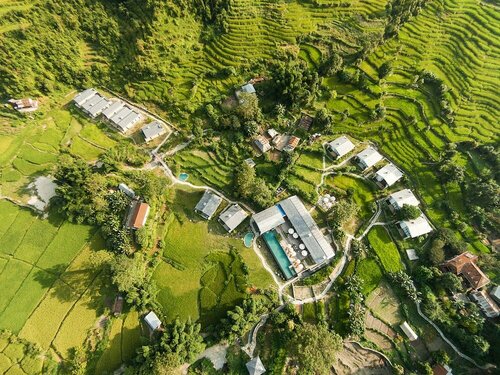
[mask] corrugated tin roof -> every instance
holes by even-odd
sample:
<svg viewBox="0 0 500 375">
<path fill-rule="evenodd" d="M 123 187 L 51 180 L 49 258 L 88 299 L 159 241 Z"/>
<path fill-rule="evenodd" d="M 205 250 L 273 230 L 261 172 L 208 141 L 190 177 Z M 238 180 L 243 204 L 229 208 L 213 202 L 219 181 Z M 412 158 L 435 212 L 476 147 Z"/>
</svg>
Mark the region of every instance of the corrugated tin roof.
<svg viewBox="0 0 500 375">
<path fill-rule="evenodd" d="M 418 337 L 416 334 L 406 321 L 400 325 L 400 326 L 402 330 L 406 335 L 409 339 L 410 341 L 414 341 L 418 339 Z"/>
<path fill-rule="evenodd" d="M 257 226 L 260 234 L 262 234 L 277 227 L 285 222 L 283 214 L 277 206 L 273 206 L 253 215 L 252 218 Z"/>
<path fill-rule="evenodd" d="M 97 94 L 97 91 L 95 89 L 91 88 L 89 88 L 77 94 L 73 100 L 76 104 L 80 105 L 80 106 L 96 94 Z"/>
<path fill-rule="evenodd" d="M 390 186 L 397 182 L 398 180 L 402 178 L 403 174 L 394 164 L 390 163 L 380 169 L 376 172 L 376 176 L 378 176 L 378 178 L 382 179 L 386 182 L 387 186 Z"/>
<path fill-rule="evenodd" d="M 390 198 L 391 204 L 396 203 L 397 207 L 402 209 L 403 205 L 419 206 L 420 203 L 410 189 L 405 189 L 394 193 L 390 195 Z"/>
<path fill-rule="evenodd" d="M 111 118 L 119 111 L 123 108 L 125 104 L 121 101 L 114 101 L 109 107 L 103 111 L 103 115 L 107 118 L 109 119 Z"/>
<path fill-rule="evenodd" d="M 234 230 L 235 228 L 245 220 L 248 215 L 238 204 L 233 204 L 223 211 L 219 217 L 219 218 L 226 226 L 230 231 Z"/>
<path fill-rule="evenodd" d="M 265 374 L 266 370 L 260 358 L 260 357 L 257 356 L 250 361 L 246 363 L 246 366 L 248 371 L 250 375 L 260 375 Z"/>
<path fill-rule="evenodd" d="M 344 156 L 352 150 L 353 150 L 355 146 L 354 145 L 349 139 L 349 138 L 345 136 L 342 136 L 334 140 L 329 143 L 330 148 L 340 157 Z"/>
<path fill-rule="evenodd" d="M 222 198 L 214 193 L 208 190 L 206 190 L 194 209 L 206 215 L 209 218 L 211 218 L 218 208 L 222 201 Z"/>
</svg>

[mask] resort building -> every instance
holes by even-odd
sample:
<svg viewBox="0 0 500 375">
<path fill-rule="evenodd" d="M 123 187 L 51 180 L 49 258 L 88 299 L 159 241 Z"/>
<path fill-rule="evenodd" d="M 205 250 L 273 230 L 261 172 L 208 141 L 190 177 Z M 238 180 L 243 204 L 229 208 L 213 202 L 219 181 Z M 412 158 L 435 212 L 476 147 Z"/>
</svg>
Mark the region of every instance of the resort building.
<svg viewBox="0 0 500 375">
<path fill-rule="evenodd" d="M 403 174 L 394 164 L 390 163 L 379 169 L 375 174 L 375 180 L 380 187 L 385 188 L 389 187 L 393 185 L 403 177 Z"/>
<path fill-rule="evenodd" d="M 14 109 L 18 111 L 23 113 L 36 111 L 38 108 L 39 102 L 30 98 L 25 98 L 23 99 L 11 99 L 7 102 L 10 103 Z"/>
<path fill-rule="evenodd" d="M 417 334 L 414 331 L 405 320 L 400 326 L 401 329 L 411 342 L 412 341 L 416 341 L 418 338 Z"/>
<path fill-rule="evenodd" d="M 252 168 L 254 168 L 256 165 L 255 161 L 251 158 L 249 158 L 244 160 L 245 163 Z"/>
<path fill-rule="evenodd" d="M 426 218 L 423 214 L 416 219 L 412 220 L 400 221 L 398 224 L 402 232 L 403 238 L 415 238 L 430 233 L 433 229 Z"/>
<path fill-rule="evenodd" d="M 108 107 L 112 103 L 102 96 L 94 90 L 90 88 L 91 92 L 86 90 L 82 93 L 77 95 L 74 100 L 75 104 L 80 108 L 88 115 L 93 118 L 95 118 L 102 113 L 102 111 Z M 83 95 L 80 97 L 78 96 Z"/>
<path fill-rule="evenodd" d="M 121 183 L 118 185 L 118 189 L 130 198 L 133 199 L 136 197 L 135 192 L 129 187 L 125 183 Z"/>
<path fill-rule="evenodd" d="M 105 118 L 109 120 L 119 111 L 125 106 L 125 103 L 119 100 L 117 101 L 113 101 L 111 105 L 102 112 L 104 113 L 102 113 Z"/>
<path fill-rule="evenodd" d="M 471 293 L 471 299 L 476 302 L 487 318 L 497 318 L 500 314 L 500 309 L 496 303 L 490 297 L 485 290 L 481 290 L 483 291 L 478 291 Z"/>
<path fill-rule="evenodd" d="M 125 105 L 118 111 L 112 116 L 110 120 L 113 126 L 115 126 L 120 132 L 124 133 L 133 127 L 137 123 L 143 119 L 143 116 L 136 110 L 129 107 Z"/>
<path fill-rule="evenodd" d="M 261 153 L 264 153 L 270 150 L 271 148 L 271 146 L 268 139 L 265 137 L 261 135 L 259 136 L 258 136 L 254 139 L 254 143 L 255 145 Z"/>
<path fill-rule="evenodd" d="M 149 216 L 150 206 L 146 203 L 138 201 L 133 201 L 130 208 L 127 223 L 127 227 L 130 229 L 134 229 L 136 230 L 142 228 L 145 224 L 147 220 L 148 214 Z"/>
<path fill-rule="evenodd" d="M 372 147 L 371 146 L 356 155 L 356 158 L 361 169 L 365 170 L 369 168 L 370 168 L 383 159 L 383 156 L 376 150 Z"/>
<path fill-rule="evenodd" d="M 462 276 L 468 283 L 472 289 L 476 290 L 480 289 L 486 285 L 490 282 L 489 278 L 486 276 L 476 264 L 478 257 L 477 255 L 474 255 L 468 252 L 465 252 L 449 260 L 442 264 L 442 268 L 446 271 L 451 272 L 458 276 Z"/>
<path fill-rule="evenodd" d="M 249 375 L 260 375 L 265 374 L 266 370 L 259 356 L 258 356 L 246 363 L 246 367 L 248 371 Z"/>
<path fill-rule="evenodd" d="M 342 136 L 332 141 L 327 144 L 327 150 L 336 158 L 340 158 L 344 156 L 354 149 L 355 147 L 348 137 L 344 136 Z"/>
<path fill-rule="evenodd" d="M 253 215 L 251 221 L 251 227 L 258 235 L 262 235 L 263 239 L 282 271 L 287 280 L 308 268 L 313 268 L 325 263 L 335 255 L 335 251 L 318 227 L 304 205 L 297 196 L 292 196 L 265 210 Z"/>
<path fill-rule="evenodd" d="M 156 120 L 144 126 L 141 130 L 145 139 L 146 142 L 149 142 L 166 133 L 166 129 L 161 122 L 160 122 Z"/>
<path fill-rule="evenodd" d="M 81 108 L 84 103 L 86 102 L 95 95 L 98 94 L 96 90 L 92 88 L 89 88 L 77 94 L 73 100 L 74 103 L 77 107 Z"/>
<path fill-rule="evenodd" d="M 279 136 L 279 134 L 275 129 L 271 128 L 267 130 L 267 133 L 271 139 L 273 139 L 278 136 Z"/>
<path fill-rule="evenodd" d="M 298 145 L 300 141 L 300 138 L 297 137 L 292 135 L 293 136 L 289 136 L 289 137 L 284 148 L 283 147 L 283 151 L 288 152 L 292 152 Z"/>
<path fill-rule="evenodd" d="M 200 200 L 195 207 L 195 211 L 199 213 L 204 219 L 210 220 L 215 213 L 222 202 L 222 198 L 209 190 L 206 190 Z"/>
<path fill-rule="evenodd" d="M 161 328 L 161 322 L 157 315 L 152 311 L 150 311 L 144 318 L 145 323 L 147 324 L 151 331 L 155 331 Z"/>
<path fill-rule="evenodd" d="M 219 221 L 228 232 L 231 232 L 247 218 L 248 216 L 247 212 L 242 209 L 238 204 L 231 205 L 221 213 L 219 217 Z"/>
<path fill-rule="evenodd" d="M 400 210 L 405 205 L 413 206 L 418 207 L 420 203 L 410 189 L 405 189 L 394 193 L 389 196 L 387 202 L 390 208 L 394 210 Z"/>
</svg>

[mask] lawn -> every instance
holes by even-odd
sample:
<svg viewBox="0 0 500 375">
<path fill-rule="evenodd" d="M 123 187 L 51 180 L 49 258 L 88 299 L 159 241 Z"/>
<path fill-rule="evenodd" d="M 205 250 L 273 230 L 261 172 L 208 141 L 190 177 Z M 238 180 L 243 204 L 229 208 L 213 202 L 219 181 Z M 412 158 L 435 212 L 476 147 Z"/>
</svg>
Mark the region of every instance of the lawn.
<svg viewBox="0 0 500 375">
<path fill-rule="evenodd" d="M 368 240 L 373 250 L 380 260 L 385 271 L 390 273 L 392 272 L 396 272 L 402 269 L 402 263 L 398 249 L 390 237 L 386 229 L 381 226 L 374 226 L 368 234 Z"/>
<path fill-rule="evenodd" d="M 382 272 L 376 261 L 373 259 L 366 258 L 357 263 L 356 275 L 362 280 L 362 293 L 366 296 L 370 294 L 379 284 L 382 278 Z"/>
<path fill-rule="evenodd" d="M 155 270 L 154 278 L 160 288 L 159 300 L 163 307 L 165 316 L 170 320 L 178 316 L 184 319 L 190 317 L 195 320 L 203 316 L 205 323 L 213 322 L 215 318 L 209 314 L 209 307 L 219 311 L 217 315 L 221 314 L 223 310 L 231 306 L 243 296 L 241 289 L 245 289 L 248 283 L 241 280 L 241 260 L 246 263 L 250 272 L 249 281 L 260 288 L 264 288 L 272 284 L 272 279 L 266 273 L 256 254 L 252 250 L 245 248 L 242 239 L 227 236 L 221 226 L 213 221 L 207 222 L 194 213 L 193 209 L 203 192 L 178 189 L 172 192 L 167 230 L 164 237 L 163 260 Z M 235 249 L 235 258 L 228 253 L 230 249 Z"/>
</svg>

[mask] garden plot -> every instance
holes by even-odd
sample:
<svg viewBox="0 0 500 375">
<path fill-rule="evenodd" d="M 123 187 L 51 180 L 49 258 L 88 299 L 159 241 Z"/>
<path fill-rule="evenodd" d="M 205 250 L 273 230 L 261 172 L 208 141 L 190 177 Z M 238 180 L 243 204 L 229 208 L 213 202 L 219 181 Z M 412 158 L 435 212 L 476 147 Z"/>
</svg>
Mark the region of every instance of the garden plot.
<svg viewBox="0 0 500 375">
<path fill-rule="evenodd" d="M 392 374 L 392 370 L 385 363 L 382 357 L 368 350 L 360 348 L 356 343 L 345 342 L 342 351 L 339 352 L 337 356 L 338 358 L 337 362 L 333 365 L 335 373 L 341 375 L 339 374 L 380 375 L 387 375 Z"/>
</svg>

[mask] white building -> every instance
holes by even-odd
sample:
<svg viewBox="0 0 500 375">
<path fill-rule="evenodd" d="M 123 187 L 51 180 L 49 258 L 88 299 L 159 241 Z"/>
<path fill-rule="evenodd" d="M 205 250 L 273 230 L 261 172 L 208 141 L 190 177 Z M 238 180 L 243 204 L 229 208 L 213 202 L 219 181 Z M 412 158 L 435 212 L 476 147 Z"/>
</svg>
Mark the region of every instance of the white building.
<svg viewBox="0 0 500 375">
<path fill-rule="evenodd" d="M 265 374 L 266 370 L 259 356 L 258 356 L 246 363 L 246 367 L 249 374 L 250 375 L 260 375 Z"/>
<path fill-rule="evenodd" d="M 489 318 L 497 318 L 500 314 L 500 310 L 497 304 L 490 297 L 485 290 L 480 291 L 476 291 L 471 293 L 471 297 L 478 305 L 485 315 Z"/>
<path fill-rule="evenodd" d="M 245 220 L 248 216 L 247 212 L 242 209 L 238 204 L 231 205 L 225 210 L 221 213 L 219 217 L 219 221 L 228 232 L 231 232 Z"/>
<path fill-rule="evenodd" d="M 372 147 L 371 146 L 356 155 L 356 158 L 360 167 L 364 170 L 370 168 L 383 159 L 383 156 L 376 150 Z"/>
<path fill-rule="evenodd" d="M 129 107 L 125 105 L 110 118 L 111 123 L 120 131 L 124 133 L 133 127 L 137 123 L 143 119 L 143 116 L 136 110 Z"/>
<path fill-rule="evenodd" d="M 401 221 L 398 223 L 403 233 L 403 238 L 415 238 L 429 233 L 433 230 L 431 226 L 423 214 L 414 220 Z"/>
<path fill-rule="evenodd" d="M 345 136 L 341 136 L 333 141 L 329 142 L 327 146 L 328 151 L 330 151 L 336 158 L 340 158 L 347 154 L 355 148 L 354 144 L 351 142 L 349 138 Z"/>
<path fill-rule="evenodd" d="M 210 220 L 217 210 L 222 201 L 221 197 L 209 190 L 206 190 L 200 200 L 195 207 L 195 211 L 199 213 L 204 219 Z"/>
<path fill-rule="evenodd" d="M 109 120 L 119 111 L 125 106 L 125 103 L 119 100 L 117 101 L 113 101 L 111 105 L 102 112 L 104 113 L 102 113 L 105 118 Z"/>
<path fill-rule="evenodd" d="M 149 142 L 166 133 L 166 129 L 161 122 L 160 122 L 156 120 L 144 126 L 141 130 L 145 139 L 146 142 Z"/>
<path fill-rule="evenodd" d="M 92 97 L 97 94 L 96 90 L 92 88 L 90 88 L 83 91 L 76 95 L 73 101 L 77 107 L 82 107 L 82 105 Z"/>
<path fill-rule="evenodd" d="M 375 179 L 379 185 L 383 188 L 389 187 L 393 185 L 403 177 L 403 174 L 394 164 L 390 163 L 379 169 L 375 174 Z"/>
<path fill-rule="evenodd" d="M 393 209 L 398 210 L 402 208 L 404 204 L 405 205 L 413 206 L 418 207 L 420 203 L 410 189 L 404 189 L 391 194 L 387 200 L 388 203 Z"/>
<path fill-rule="evenodd" d="M 409 325 L 406 321 L 401 324 L 400 327 L 402 331 L 403 331 L 410 341 L 414 341 L 418 339 L 418 337 L 416 333 L 414 331 Z"/>
<path fill-rule="evenodd" d="M 160 328 L 162 323 L 161 322 L 157 315 L 152 311 L 150 311 L 144 318 L 144 320 L 148 326 L 152 331 L 154 331 Z"/>
</svg>

